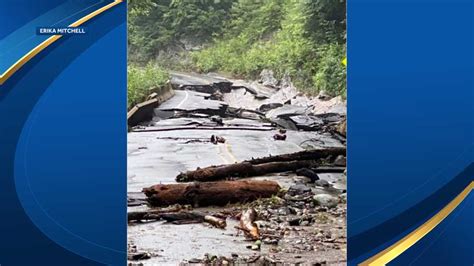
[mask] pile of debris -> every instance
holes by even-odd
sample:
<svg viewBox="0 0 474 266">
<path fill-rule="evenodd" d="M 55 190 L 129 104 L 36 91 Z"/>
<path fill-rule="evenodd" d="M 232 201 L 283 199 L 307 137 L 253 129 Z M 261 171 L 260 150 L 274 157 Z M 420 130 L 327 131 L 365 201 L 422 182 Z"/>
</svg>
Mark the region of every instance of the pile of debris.
<svg viewBox="0 0 474 266">
<path fill-rule="evenodd" d="M 247 145 L 249 140 L 271 142 L 278 152 L 274 155 L 263 154 L 254 159 L 252 153 L 238 160 L 230 153 L 232 163 L 213 165 L 206 163 L 206 167 L 188 167 L 176 176 L 174 182 L 157 180 L 143 189 L 144 198 L 129 198 L 128 222 L 131 226 L 158 222 L 177 225 L 202 224 L 227 232 L 231 228 L 233 236 L 246 239 L 245 249 L 252 254 L 231 254 L 227 257 L 207 254 L 202 258 L 188 259 L 181 264 L 195 263 L 217 265 L 252 263 L 271 265 L 283 263 L 310 262 L 314 265 L 337 264 L 346 262 L 343 254 L 337 259 L 322 255 L 315 259 L 311 251 L 338 250 L 344 253 L 346 237 L 345 232 L 346 200 L 345 149 L 346 122 L 345 103 L 338 97 L 331 99 L 323 94 L 316 97 L 309 97 L 297 92 L 287 75 L 280 82 L 274 78 L 272 72 L 264 70 L 258 82 L 228 79 L 212 74 L 205 75 L 173 73 L 170 83 L 174 90 L 174 96 L 165 102 L 151 108 L 139 105 L 134 112 L 147 118 L 139 121 L 136 114 L 129 122 L 131 133 L 145 135 L 140 143 L 148 144 L 150 139 L 173 142 L 188 150 L 184 158 L 199 158 L 200 153 L 209 152 L 190 148 L 210 145 L 227 152 L 232 142 Z M 129 260 L 133 261 L 154 258 L 155 252 L 138 252 L 136 245 L 129 245 Z M 147 146 L 137 146 L 137 154 L 151 153 Z M 192 130 L 192 134 L 175 134 L 183 130 Z"/>
<path fill-rule="evenodd" d="M 175 224 L 204 223 L 219 229 L 227 228 L 229 219 L 237 221 L 236 235 L 242 234 L 251 243 L 246 246 L 249 250 L 260 252 L 254 256 L 240 257 L 235 254 L 229 258 L 207 256 L 203 259 L 192 259 L 185 263 L 210 263 L 214 265 L 220 265 L 226 261 L 230 264 L 263 260 L 278 263 L 290 259 L 285 256 L 318 250 L 322 248 L 341 249 L 345 247 L 345 189 L 337 189 L 327 180 L 320 178 L 321 172 L 344 172 L 345 162 L 343 147 L 324 150 L 309 151 L 255 159 L 230 165 L 213 166 L 183 173 L 177 176 L 178 184 L 160 184 L 143 189 L 149 203 L 153 207 L 145 211 L 128 212 L 129 223 L 139 223 L 155 221 L 164 221 Z M 247 179 L 250 175 L 263 176 L 268 172 L 252 169 L 263 166 L 269 168 L 271 173 L 277 172 L 290 173 L 301 180 L 287 189 L 282 189 L 276 181 Z M 338 224 L 336 235 L 324 227 L 329 219 L 340 219 L 336 222 L 332 220 L 331 225 Z M 215 212 L 199 210 L 204 206 L 224 206 Z M 261 253 L 262 245 L 271 246 L 266 253 Z M 136 258 L 150 258 L 140 253 L 133 253 Z M 304 163 L 294 167 L 291 162 Z M 314 229 L 323 226 L 317 230 L 304 231 L 309 228 Z M 271 170 L 275 162 L 279 166 Z"/>
<path fill-rule="evenodd" d="M 191 129 L 217 129 L 221 127 L 228 129 L 234 127 L 259 128 L 263 130 L 271 130 L 277 128 L 289 130 L 316 131 L 320 133 L 328 132 L 332 134 L 339 134 L 338 139 L 345 141 L 345 129 L 346 105 L 340 96 L 330 99 L 325 93 L 316 97 L 311 97 L 298 92 L 287 74 L 279 83 L 273 76 L 273 72 L 264 69 L 261 74 L 261 79 L 257 82 L 248 82 L 241 80 L 233 80 L 210 74 L 206 75 L 188 74 L 173 72 L 170 82 L 176 96 L 159 106 L 154 97 L 150 96 L 151 100 L 138 105 L 129 112 L 129 125 L 136 131 L 150 130 Z"/>
</svg>

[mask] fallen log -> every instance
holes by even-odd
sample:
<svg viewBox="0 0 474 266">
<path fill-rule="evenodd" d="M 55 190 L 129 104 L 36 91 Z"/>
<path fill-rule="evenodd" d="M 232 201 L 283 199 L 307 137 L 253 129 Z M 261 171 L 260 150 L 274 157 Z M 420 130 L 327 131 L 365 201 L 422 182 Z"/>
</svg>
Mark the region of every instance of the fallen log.
<svg viewBox="0 0 474 266">
<path fill-rule="evenodd" d="M 180 173 L 176 178 L 177 182 L 202 181 L 209 181 L 223 179 L 227 177 L 236 176 L 249 176 L 254 169 L 252 164 L 248 162 L 241 163 L 237 163 L 228 165 L 214 166 L 198 169 L 194 171 L 188 171 L 184 173 Z"/>
<path fill-rule="evenodd" d="M 260 158 L 253 159 L 245 161 L 253 164 L 259 164 L 273 162 L 285 162 L 299 160 L 316 160 L 324 158 L 331 156 L 346 155 L 346 147 L 332 147 L 330 148 L 321 149 L 313 150 L 306 150 L 294 153 L 289 154 L 285 154 Z"/>
<path fill-rule="evenodd" d="M 204 221 L 204 214 L 199 213 L 195 212 L 178 212 L 176 213 L 167 213 L 161 214 L 159 215 L 161 219 L 165 220 L 167 222 L 177 224 L 185 224 L 196 223 L 200 223 Z"/>
<path fill-rule="evenodd" d="M 139 212 L 132 212 L 128 213 L 128 222 L 137 221 L 154 221 L 163 220 L 167 222 L 177 224 L 181 224 L 200 223 L 204 222 L 208 223 L 213 226 L 222 229 L 226 227 L 226 223 L 225 219 L 218 218 L 212 215 L 207 215 L 197 212 L 193 212 L 183 211 L 177 209 L 176 212 L 172 212 L 173 210 L 167 212 L 163 209 L 161 210 L 154 210 Z"/>
<path fill-rule="evenodd" d="M 176 178 L 176 182 L 186 182 L 195 181 L 204 182 L 215 181 L 231 177 L 240 177 L 261 176 L 270 173 L 274 173 L 290 171 L 294 171 L 301 168 L 316 167 L 318 166 L 318 161 L 308 160 L 303 161 L 273 162 L 254 165 L 249 162 L 235 163 L 235 164 L 216 166 L 212 166 L 183 173 L 180 173 Z"/>
<path fill-rule="evenodd" d="M 330 166 L 322 166 L 312 169 L 314 172 L 319 173 L 344 173 L 344 172 L 346 169 L 346 167 Z"/>
<path fill-rule="evenodd" d="M 139 211 L 131 212 L 127 213 L 128 219 L 129 222 L 133 221 L 152 220 L 157 220 L 161 219 L 160 213 L 161 214 L 165 213 L 178 212 L 186 208 L 180 205 L 174 205 L 166 208 L 154 209 L 152 209 L 144 211 Z"/>
<path fill-rule="evenodd" d="M 203 182 L 220 180 L 230 177 L 245 177 L 256 176 L 279 172 L 294 171 L 301 168 L 314 168 L 319 166 L 320 160 L 329 156 L 345 155 L 346 151 L 345 147 L 335 147 L 318 150 L 307 150 L 295 153 L 272 156 L 249 160 L 239 163 L 224 165 L 212 166 L 203 168 L 199 168 L 193 171 L 188 171 L 184 173 L 180 173 L 176 178 L 176 182 L 183 182 L 198 181 Z"/>
<path fill-rule="evenodd" d="M 204 215 L 199 213 L 193 212 L 182 211 L 178 212 L 164 212 L 153 211 L 149 212 L 132 212 L 128 214 L 128 222 L 139 221 L 156 221 L 163 220 L 167 222 L 178 224 L 193 223 L 200 223 L 204 221 Z"/>
<path fill-rule="evenodd" d="M 223 206 L 229 203 L 242 203 L 252 201 L 261 198 L 271 197 L 279 192 L 280 186 L 275 181 L 249 181 L 227 181 L 199 183 L 175 184 L 161 184 L 143 189 L 149 203 L 154 206 L 165 206 L 175 204 L 190 204 L 194 206 Z"/>
</svg>

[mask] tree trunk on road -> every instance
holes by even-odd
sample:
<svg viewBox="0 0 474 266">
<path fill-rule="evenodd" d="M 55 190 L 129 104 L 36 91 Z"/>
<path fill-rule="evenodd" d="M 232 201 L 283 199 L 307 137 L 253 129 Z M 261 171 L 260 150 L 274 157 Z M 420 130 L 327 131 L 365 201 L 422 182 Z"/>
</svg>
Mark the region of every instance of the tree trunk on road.
<svg viewBox="0 0 474 266">
<path fill-rule="evenodd" d="M 228 165 L 214 166 L 204 168 L 179 174 L 176 178 L 177 182 L 186 182 L 195 181 L 204 182 L 215 181 L 231 177 L 242 177 L 259 176 L 271 173 L 276 173 L 280 172 L 293 171 L 301 168 L 314 167 L 318 166 L 318 162 L 307 160 L 305 161 L 275 162 L 264 163 L 257 165 L 253 165 L 249 162 L 237 163 Z"/>
<path fill-rule="evenodd" d="M 155 206 L 163 206 L 175 204 L 191 204 L 195 206 L 223 206 L 229 203 L 240 203 L 252 201 L 257 199 L 270 197 L 278 193 L 280 187 L 275 181 L 223 181 L 219 182 L 213 182 L 197 183 L 157 185 L 147 188 L 143 190 L 148 198 L 149 203 Z"/>
<path fill-rule="evenodd" d="M 301 168 L 317 167 L 320 163 L 320 159 L 326 158 L 329 156 L 345 155 L 347 149 L 343 148 L 329 148 L 322 150 L 315 150 L 303 151 L 291 154 L 286 154 L 255 159 L 233 164 L 214 166 L 203 168 L 199 168 L 193 171 L 189 171 L 179 174 L 176 178 L 176 182 L 181 182 L 198 181 L 203 182 L 220 180 L 230 177 L 247 177 L 264 175 L 270 173 L 274 173 L 290 171 L 294 171 Z"/>
<path fill-rule="evenodd" d="M 289 154 L 285 154 L 254 159 L 246 161 L 252 164 L 259 164 L 273 162 L 285 162 L 297 160 L 316 160 L 324 158 L 331 156 L 346 155 L 346 147 L 333 147 L 329 148 L 314 150 L 306 150 L 294 153 Z"/>
</svg>

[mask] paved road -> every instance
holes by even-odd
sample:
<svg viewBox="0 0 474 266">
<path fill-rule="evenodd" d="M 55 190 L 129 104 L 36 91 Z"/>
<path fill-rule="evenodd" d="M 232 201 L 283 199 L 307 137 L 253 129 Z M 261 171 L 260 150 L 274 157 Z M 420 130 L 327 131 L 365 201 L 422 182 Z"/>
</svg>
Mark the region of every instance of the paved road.
<svg viewBox="0 0 474 266">
<path fill-rule="evenodd" d="M 174 96 L 155 110 L 155 116 L 152 121 L 136 129 L 128 134 L 128 193 L 135 198 L 143 188 L 160 183 L 174 183 L 177 175 L 181 172 L 211 165 L 229 164 L 253 158 L 296 152 L 308 148 L 343 146 L 341 142 L 328 133 L 313 131 L 287 130 L 285 141 L 274 140 L 273 136 L 280 131 L 269 120 L 294 115 L 294 119 L 303 121 L 306 126 L 319 125 L 308 118 L 308 108 L 309 100 L 298 98 L 303 104 L 297 106 L 287 105 L 280 109 L 275 109 L 263 115 L 254 111 L 263 104 L 275 102 L 281 104 L 293 100 L 297 97 L 292 88 L 278 90 L 270 88 L 261 89 L 256 95 L 241 87 L 245 83 L 241 83 L 229 92 L 223 94 L 222 100 L 210 100 L 210 94 L 188 90 L 176 90 Z M 225 231 L 205 227 L 201 224 L 176 226 L 159 223 L 135 225 L 129 227 L 129 243 L 136 244 L 140 250 L 155 252 L 161 255 L 145 262 L 158 264 L 169 263 L 176 265 L 180 260 L 201 257 L 205 253 L 228 255 L 233 252 L 248 254 L 254 253 L 247 249 L 243 237 L 236 237 L 234 227 L 230 224 Z M 192 85 L 213 87 L 215 83 L 228 82 L 220 78 L 174 73 L 172 81 L 174 86 L 180 88 Z M 278 181 L 283 188 L 294 184 L 294 174 L 276 174 L 265 177 Z M 324 174 L 320 176 L 331 182 L 341 180 L 341 174 Z M 226 139 L 225 143 L 213 144 L 209 141 L 212 135 L 218 135 Z M 346 184 L 337 184 L 342 190 Z M 267 98 L 259 97 L 264 94 L 269 94 Z M 129 207 L 134 210 L 145 207 Z M 340 252 L 328 250 L 326 256 L 331 252 Z"/>
</svg>

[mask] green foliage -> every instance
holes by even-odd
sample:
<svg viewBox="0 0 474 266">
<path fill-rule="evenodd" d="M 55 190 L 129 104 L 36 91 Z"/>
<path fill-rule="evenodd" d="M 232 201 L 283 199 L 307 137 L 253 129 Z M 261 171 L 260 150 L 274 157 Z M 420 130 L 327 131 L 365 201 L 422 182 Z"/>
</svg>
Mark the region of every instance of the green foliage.
<svg viewBox="0 0 474 266">
<path fill-rule="evenodd" d="M 264 41 L 272 39 L 269 35 L 280 29 L 283 16 L 283 1 L 264 1 L 263 3 L 255 1 L 238 1 L 232 6 L 231 13 L 232 19 L 225 26 L 224 33 L 220 37 L 215 39 L 213 45 L 206 49 L 192 54 L 195 63 L 198 69 L 202 71 L 222 71 L 245 76 L 252 76 L 263 67 L 275 64 L 275 60 L 272 60 L 270 42 Z"/>
<path fill-rule="evenodd" d="M 229 11 L 230 15 L 230 19 L 224 26 L 225 28 L 223 36 L 226 39 L 239 36 L 242 39 L 252 42 L 265 37 L 265 35 L 271 33 L 279 28 L 281 20 L 283 16 L 283 5 L 286 0 L 258 1 L 241 0 L 234 3 Z"/>
<path fill-rule="evenodd" d="M 166 0 L 130 0 L 131 13 L 129 17 L 130 37 L 130 59 L 140 61 L 148 61 L 159 60 L 160 64 L 172 68 L 189 68 L 203 72 L 222 72 L 245 78 L 255 78 L 264 69 L 272 69 L 280 79 L 287 72 L 299 88 L 309 93 L 317 93 L 320 89 L 334 95 L 346 95 L 345 67 L 341 63 L 345 56 L 346 28 L 346 0 Z M 174 48 L 183 46 L 181 40 L 190 40 L 205 45 L 204 49 L 192 52 L 184 51 L 185 55 L 176 56 L 176 53 L 159 53 L 170 47 Z"/>
<path fill-rule="evenodd" d="M 320 90 L 324 90 L 331 94 L 338 95 L 344 95 L 346 86 L 345 77 L 345 70 L 341 62 L 345 56 L 345 1 L 323 0 L 317 1 L 265 1 L 246 5 L 247 1 L 239 1 L 232 6 L 231 13 L 232 20 L 225 25 L 223 37 L 216 38 L 211 46 L 206 49 L 193 53 L 192 57 L 198 70 L 203 72 L 216 71 L 226 72 L 245 77 L 254 78 L 265 68 L 272 69 L 279 77 L 288 72 L 298 86 L 310 93 L 315 93 Z"/>
<path fill-rule="evenodd" d="M 346 53 L 344 45 L 334 44 L 330 44 L 322 46 L 318 49 L 319 61 L 318 59 L 317 71 L 313 78 L 314 83 L 316 87 L 320 90 L 324 90 L 331 95 L 342 95 L 345 99 L 346 93 L 346 68 L 342 63 L 341 58 L 344 58 Z"/>
<path fill-rule="evenodd" d="M 132 65 L 129 65 L 127 70 L 128 76 L 128 107 L 129 109 L 135 105 L 145 100 L 151 93 L 155 92 L 159 93 L 163 86 L 169 78 L 168 73 L 163 69 L 153 64 L 149 64 L 144 67 L 140 67 Z"/>
<path fill-rule="evenodd" d="M 346 39 L 346 0 L 317 0 L 315 1 L 307 1 L 306 9 L 304 13 L 307 18 L 305 26 L 310 38 L 317 43 L 333 43 L 335 42 L 341 44 L 345 43 Z"/>
<path fill-rule="evenodd" d="M 204 42 L 210 40 L 214 32 L 219 31 L 227 19 L 227 10 L 232 6 L 232 1 L 226 0 L 131 0 L 129 4 L 129 49 L 132 59 L 146 61 L 147 58 L 155 57 L 162 51 L 173 46 L 183 46 L 181 40 L 191 40 L 195 42 Z"/>
</svg>

